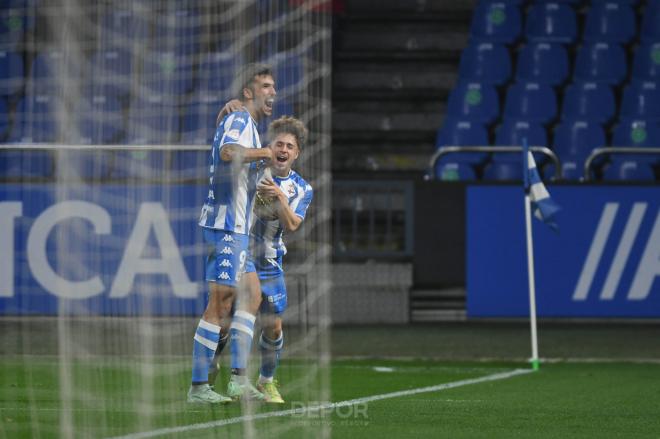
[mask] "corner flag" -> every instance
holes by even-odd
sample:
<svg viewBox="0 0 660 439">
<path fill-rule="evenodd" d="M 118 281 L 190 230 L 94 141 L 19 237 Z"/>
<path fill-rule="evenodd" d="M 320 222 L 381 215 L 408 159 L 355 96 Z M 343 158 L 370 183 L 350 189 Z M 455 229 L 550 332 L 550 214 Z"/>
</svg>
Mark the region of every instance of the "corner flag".
<svg viewBox="0 0 660 439">
<path fill-rule="evenodd" d="M 523 170 L 525 194 L 528 195 L 532 204 L 532 209 L 534 216 L 543 221 L 553 229 L 558 231 L 558 227 L 554 220 L 554 216 L 561 208 L 552 200 L 539 175 L 533 155 L 529 150 L 527 139 L 523 139 Z"/>
</svg>

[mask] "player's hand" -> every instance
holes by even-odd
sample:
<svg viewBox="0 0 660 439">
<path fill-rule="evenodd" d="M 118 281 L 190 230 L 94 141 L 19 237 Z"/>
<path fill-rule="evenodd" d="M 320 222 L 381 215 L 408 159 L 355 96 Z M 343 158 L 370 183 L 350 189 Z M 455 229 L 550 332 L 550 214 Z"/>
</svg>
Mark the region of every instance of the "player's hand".
<svg viewBox="0 0 660 439">
<path fill-rule="evenodd" d="M 261 181 L 257 187 L 257 190 L 260 195 L 265 198 L 278 198 L 283 193 L 277 184 L 275 184 L 273 180 L 266 178 Z"/>
<path fill-rule="evenodd" d="M 218 115 L 216 119 L 216 126 L 220 124 L 221 120 L 227 115 L 233 112 L 238 111 L 244 108 L 242 103 L 239 99 L 234 99 L 227 102 L 221 110 Z"/>
</svg>

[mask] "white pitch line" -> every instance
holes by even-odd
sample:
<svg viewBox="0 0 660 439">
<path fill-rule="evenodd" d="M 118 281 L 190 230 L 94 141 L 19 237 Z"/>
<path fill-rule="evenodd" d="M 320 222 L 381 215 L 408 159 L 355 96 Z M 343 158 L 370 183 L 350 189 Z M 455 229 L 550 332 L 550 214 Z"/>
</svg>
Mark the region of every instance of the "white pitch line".
<svg viewBox="0 0 660 439">
<path fill-rule="evenodd" d="M 139 439 L 202 430 L 240 423 L 276 417 L 281 417 L 325 410 L 382 400 L 450 389 L 463 386 L 505 379 L 534 372 L 530 369 L 516 369 L 511 371 L 494 374 L 476 378 L 463 380 L 425 387 L 376 395 L 333 403 L 324 404 L 307 407 L 262 413 L 253 415 L 247 415 L 221 420 L 183 426 L 167 428 L 115 437 L 111 439 Z"/>
</svg>

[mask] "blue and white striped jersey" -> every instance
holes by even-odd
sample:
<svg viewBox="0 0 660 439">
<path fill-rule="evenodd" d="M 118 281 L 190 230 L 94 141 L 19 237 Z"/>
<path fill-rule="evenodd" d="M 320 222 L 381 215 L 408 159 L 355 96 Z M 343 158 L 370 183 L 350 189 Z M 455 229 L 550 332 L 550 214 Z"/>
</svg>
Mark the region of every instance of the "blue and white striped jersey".
<svg viewBox="0 0 660 439">
<path fill-rule="evenodd" d="M 281 225 L 278 219 L 269 221 L 255 216 L 255 221 L 251 229 L 251 233 L 254 243 L 254 251 L 253 255 L 255 258 L 262 257 L 273 259 L 283 256 L 287 251 L 282 239 L 284 229 Z M 281 177 L 273 176 L 273 180 L 287 196 L 289 201 L 289 205 L 297 216 L 304 219 L 306 214 L 307 209 L 311 202 L 313 197 L 313 191 L 311 186 L 298 174 L 292 169 L 287 177 Z"/>
<path fill-rule="evenodd" d="M 238 111 L 227 115 L 218 126 L 213 143 L 209 163 L 209 190 L 206 202 L 202 208 L 199 226 L 248 235 L 253 212 L 253 207 L 256 190 L 256 185 L 263 171 L 261 162 L 243 163 L 224 162 L 220 156 L 220 151 L 225 144 L 237 144 L 247 148 L 260 148 L 261 146 L 256 124 L 247 111 Z"/>
</svg>

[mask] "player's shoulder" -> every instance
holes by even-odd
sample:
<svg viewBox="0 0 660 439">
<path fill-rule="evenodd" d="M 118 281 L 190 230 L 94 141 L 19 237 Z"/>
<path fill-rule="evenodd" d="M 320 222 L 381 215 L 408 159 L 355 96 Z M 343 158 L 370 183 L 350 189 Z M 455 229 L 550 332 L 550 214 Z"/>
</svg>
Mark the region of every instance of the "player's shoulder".
<svg viewBox="0 0 660 439">
<path fill-rule="evenodd" d="M 305 192 L 313 191 L 312 190 L 312 186 L 299 174 L 295 171 L 291 169 L 291 177 L 290 177 L 299 187 L 303 188 Z"/>
</svg>

